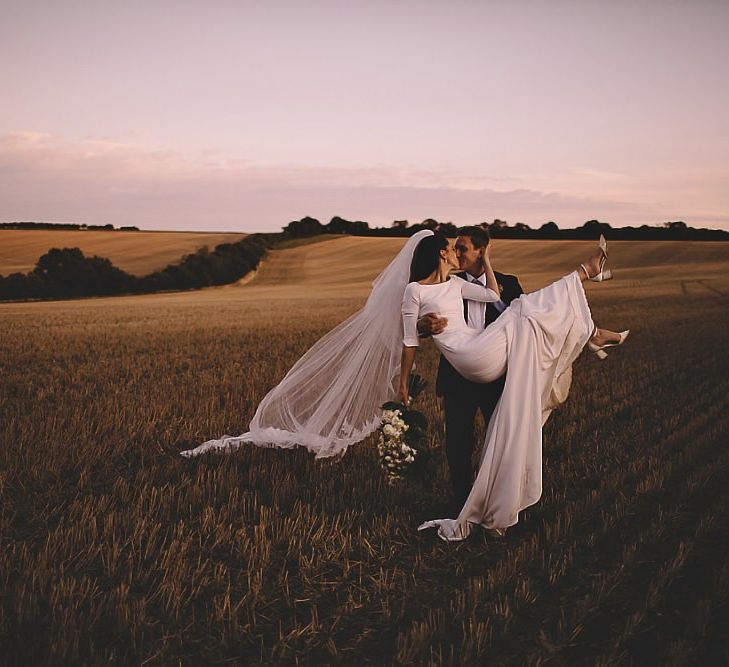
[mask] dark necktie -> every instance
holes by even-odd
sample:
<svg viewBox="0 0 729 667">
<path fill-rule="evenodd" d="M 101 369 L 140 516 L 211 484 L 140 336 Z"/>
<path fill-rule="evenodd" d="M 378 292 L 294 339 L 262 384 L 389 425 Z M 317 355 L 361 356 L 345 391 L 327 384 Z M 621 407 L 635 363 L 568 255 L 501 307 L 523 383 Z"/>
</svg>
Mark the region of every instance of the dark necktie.
<svg viewBox="0 0 729 667">
<path fill-rule="evenodd" d="M 468 301 L 465 299 L 463 299 L 463 306 L 464 318 L 467 325 L 469 320 L 468 313 Z M 489 323 L 488 316 L 488 310 L 489 304 L 487 303 L 484 310 L 485 318 L 484 326 Z M 477 279 L 466 281 L 484 287 L 484 285 Z"/>
</svg>

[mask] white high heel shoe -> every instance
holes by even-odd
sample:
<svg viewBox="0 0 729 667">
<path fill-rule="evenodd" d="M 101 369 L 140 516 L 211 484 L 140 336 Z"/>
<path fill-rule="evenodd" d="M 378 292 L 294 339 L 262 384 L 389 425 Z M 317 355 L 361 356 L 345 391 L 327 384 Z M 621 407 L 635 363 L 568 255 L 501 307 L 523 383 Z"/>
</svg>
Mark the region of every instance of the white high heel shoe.
<svg viewBox="0 0 729 667">
<path fill-rule="evenodd" d="M 601 346 L 599 346 L 591 341 L 588 342 L 588 349 L 592 352 L 594 352 L 599 359 L 604 360 L 608 356 L 605 351 L 605 348 L 622 345 L 627 338 L 631 330 L 626 330 L 619 333 L 620 340 L 616 342 L 607 343 Z"/>
<path fill-rule="evenodd" d="M 603 269 L 607 259 L 607 241 L 601 233 L 599 240 L 599 247 L 602 252 L 602 257 L 600 261 L 600 271 L 596 275 L 591 277 L 587 268 L 584 264 L 580 265 L 589 281 L 600 282 L 612 279 L 612 273 L 610 269 Z"/>
</svg>

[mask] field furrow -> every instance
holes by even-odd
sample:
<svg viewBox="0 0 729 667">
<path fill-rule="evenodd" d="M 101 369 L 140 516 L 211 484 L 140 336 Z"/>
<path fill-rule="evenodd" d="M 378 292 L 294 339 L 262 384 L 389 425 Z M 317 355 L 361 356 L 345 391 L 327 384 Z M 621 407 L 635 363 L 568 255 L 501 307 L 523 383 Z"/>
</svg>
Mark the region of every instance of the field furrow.
<svg viewBox="0 0 729 667">
<path fill-rule="evenodd" d="M 361 305 L 370 278 L 399 241 L 388 238 L 361 255 L 354 270 L 326 283 L 343 248 L 353 251 L 365 240 L 347 239 L 280 251 L 250 285 L 195 293 L 0 306 L 0 639 L 2 664 L 371 664 L 412 665 L 722 664 L 729 655 L 724 625 L 728 600 L 729 420 L 729 322 L 722 269 L 725 250 L 714 245 L 689 247 L 664 280 L 656 257 L 669 261 L 677 246 L 621 248 L 642 266 L 623 265 L 623 278 L 588 290 L 593 316 L 601 326 L 632 329 L 627 343 L 602 362 L 585 353 L 575 365 L 572 394 L 544 428 L 544 495 L 500 541 L 478 530 L 463 544 L 444 544 L 432 532 L 416 533 L 418 522 L 452 512 L 440 407 L 430 385 L 419 405 L 430 420 L 428 465 L 401 485 L 388 487 L 379 469 L 372 437 L 351 449 L 341 461 L 315 461 L 305 451 L 245 448 L 232 456 L 185 460 L 177 452 L 211 437 L 244 431 L 258 402 L 312 343 Z M 499 244 L 518 273 L 543 253 L 543 246 Z M 543 283 L 547 274 L 582 252 L 581 244 L 565 244 L 541 273 L 525 273 L 525 282 Z M 439 360 L 432 345 L 421 346 L 418 371 L 432 380 Z"/>
</svg>

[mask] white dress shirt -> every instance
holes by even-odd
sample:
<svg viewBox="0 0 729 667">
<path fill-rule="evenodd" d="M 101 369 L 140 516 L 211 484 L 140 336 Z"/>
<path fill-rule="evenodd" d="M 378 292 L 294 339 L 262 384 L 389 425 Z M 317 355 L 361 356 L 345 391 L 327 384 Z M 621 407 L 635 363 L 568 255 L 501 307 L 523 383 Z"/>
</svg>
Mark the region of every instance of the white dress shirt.
<svg viewBox="0 0 729 667">
<path fill-rule="evenodd" d="M 480 329 L 485 328 L 486 303 L 469 300 L 466 300 L 468 313 L 467 322 L 469 327 Z M 466 281 L 479 284 L 485 287 L 487 282 L 486 274 L 484 273 L 476 277 L 466 271 Z M 508 306 L 501 300 L 491 303 L 500 313 Z"/>
</svg>

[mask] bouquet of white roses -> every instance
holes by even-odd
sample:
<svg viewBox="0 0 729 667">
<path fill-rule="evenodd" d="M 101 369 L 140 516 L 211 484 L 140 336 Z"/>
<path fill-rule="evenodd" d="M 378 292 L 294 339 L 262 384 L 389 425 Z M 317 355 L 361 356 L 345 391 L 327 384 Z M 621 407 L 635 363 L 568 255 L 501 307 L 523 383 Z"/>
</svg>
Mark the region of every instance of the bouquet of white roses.
<svg viewBox="0 0 729 667">
<path fill-rule="evenodd" d="M 402 479 L 406 472 L 419 456 L 419 448 L 425 439 L 428 423 L 426 417 L 419 411 L 410 409 L 401 403 L 391 401 L 383 404 L 382 424 L 379 428 L 378 450 L 380 463 L 390 485 Z M 415 374 L 411 376 L 409 392 L 411 403 L 422 391 L 426 384 L 422 377 Z"/>
</svg>

